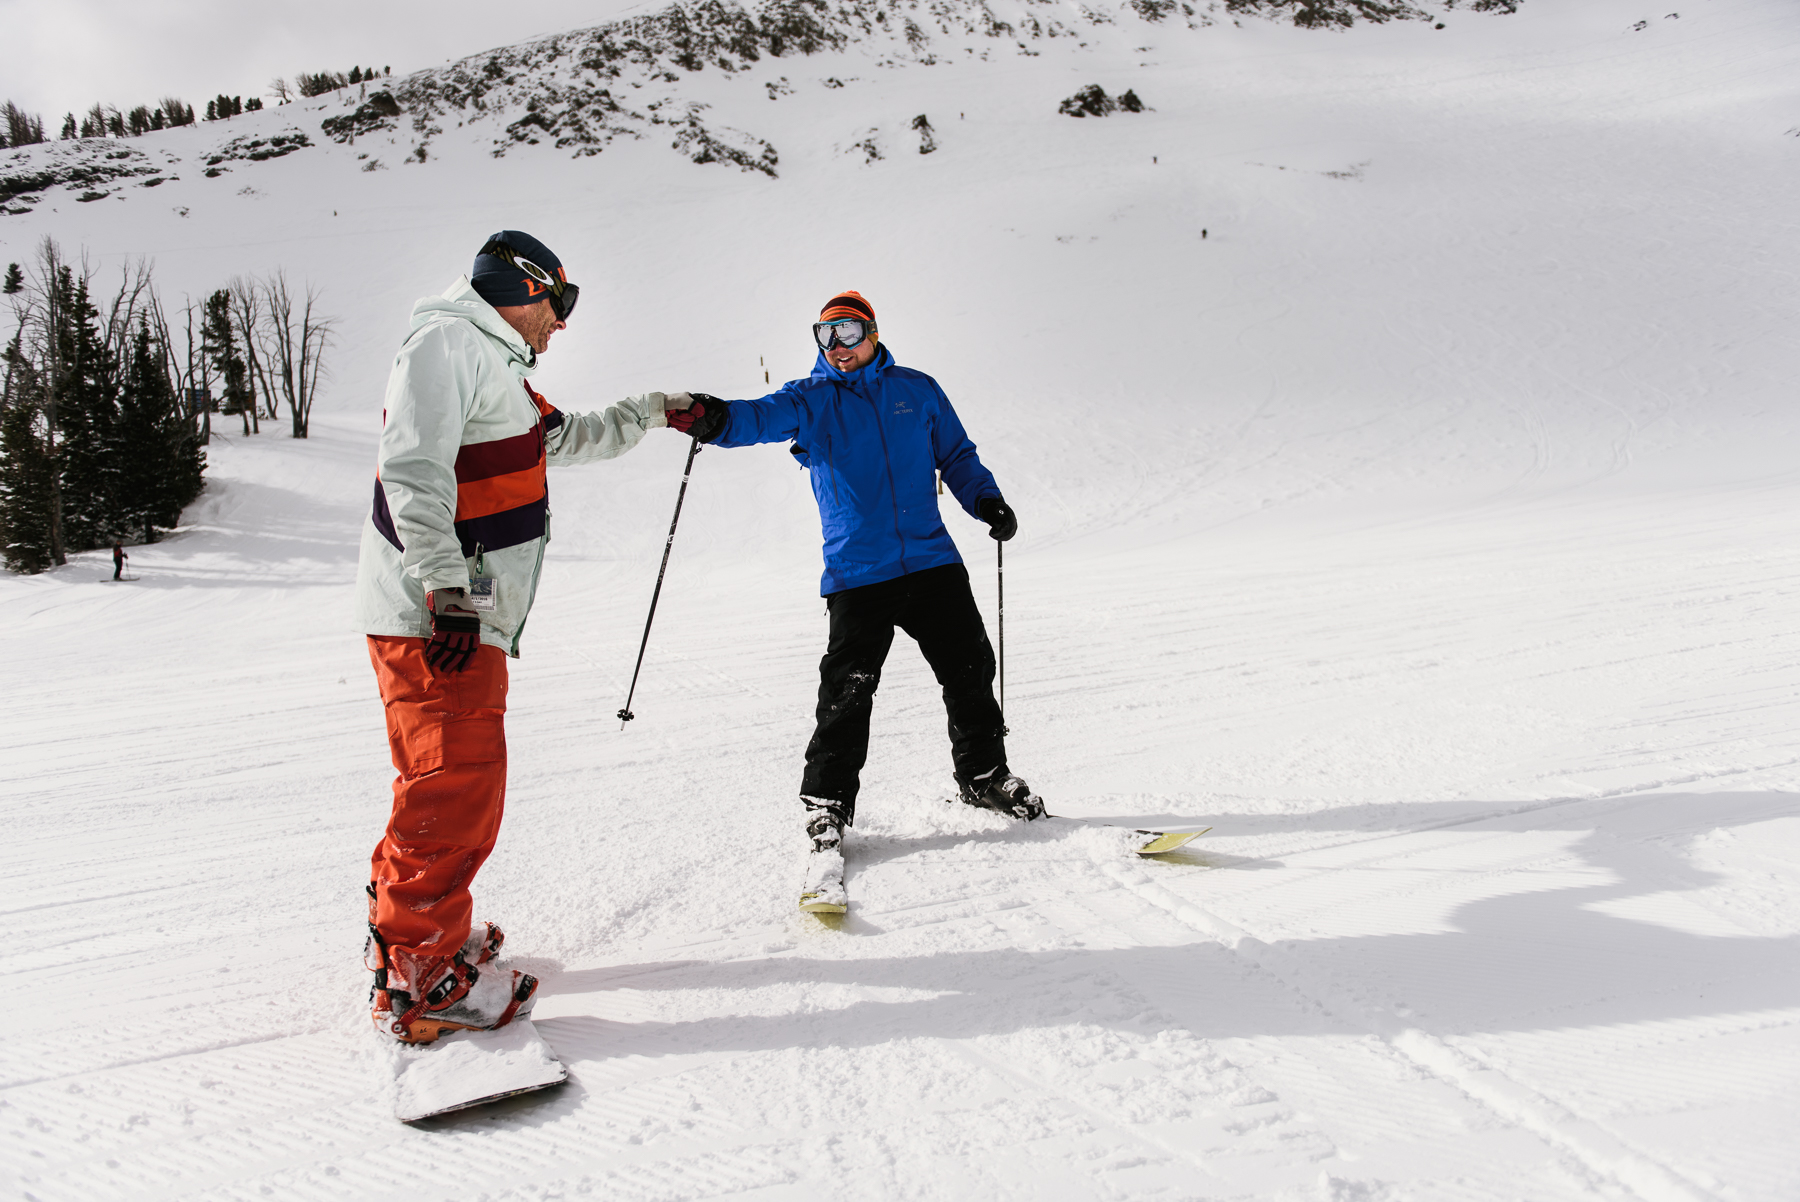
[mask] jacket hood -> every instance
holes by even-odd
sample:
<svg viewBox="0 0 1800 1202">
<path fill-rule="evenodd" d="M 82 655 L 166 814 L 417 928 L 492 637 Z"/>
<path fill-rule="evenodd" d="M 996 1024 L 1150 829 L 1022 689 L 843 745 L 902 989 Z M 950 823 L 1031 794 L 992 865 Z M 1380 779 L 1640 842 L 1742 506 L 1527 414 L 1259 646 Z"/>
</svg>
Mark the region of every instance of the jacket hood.
<svg viewBox="0 0 1800 1202">
<path fill-rule="evenodd" d="M 522 369 L 531 369 L 535 364 L 536 354 L 521 337 L 474 288 L 468 276 L 464 275 L 438 296 L 421 298 L 414 305 L 411 320 L 411 333 L 415 333 L 428 324 L 438 320 L 447 319 L 467 321 L 504 347 L 508 359 Z"/>
<path fill-rule="evenodd" d="M 888 367 L 894 366 L 894 360 L 885 342 L 878 342 L 876 346 L 877 353 L 870 363 L 854 372 L 848 373 L 841 372 L 831 365 L 822 349 L 817 355 L 814 367 L 809 378 L 817 380 L 827 379 L 850 383 L 856 383 L 872 378 Z"/>
</svg>

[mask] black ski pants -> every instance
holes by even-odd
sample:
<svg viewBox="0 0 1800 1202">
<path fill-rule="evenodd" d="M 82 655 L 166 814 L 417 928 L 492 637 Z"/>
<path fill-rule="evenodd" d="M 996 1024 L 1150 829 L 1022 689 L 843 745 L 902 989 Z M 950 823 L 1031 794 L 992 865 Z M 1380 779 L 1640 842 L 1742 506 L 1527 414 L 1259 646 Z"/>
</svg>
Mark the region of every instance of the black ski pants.
<svg viewBox="0 0 1800 1202">
<path fill-rule="evenodd" d="M 963 564 L 952 564 L 918 571 L 895 579 L 828 595 L 830 641 L 821 662 L 816 729 L 807 747 L 801 794 L 842 804 L 846 826 L 853 820 L 854 804 L 867 755 L 873 699 L 897 626 L 915 640 L 943 690 L 955 774 L 963 783 L 998 768 L 1005 776 L 1005 755 L 1001 712 L 992 692 L 997 664 Z"/>
</svg>

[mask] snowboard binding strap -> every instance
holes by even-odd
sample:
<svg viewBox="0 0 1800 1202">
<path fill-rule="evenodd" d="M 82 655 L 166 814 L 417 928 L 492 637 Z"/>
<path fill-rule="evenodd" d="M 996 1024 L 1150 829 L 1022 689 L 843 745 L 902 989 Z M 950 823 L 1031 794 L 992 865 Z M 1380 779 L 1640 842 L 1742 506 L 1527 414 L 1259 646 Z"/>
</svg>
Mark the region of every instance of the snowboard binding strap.
<svg viewBox="0 0 1800 1202">
<path fill-rule="evenodd" d="M 410 1040 L 414 1021 L 427 1016 L 428 1010 L 440 1010 L 467 994 L 469 990 L 480 978 L 479 970 L 463 961 L 459 955 L 451 959 L 447 972 L 392 1022 L 391 1027 L 393 1034 L 403 1040 Z M 508 1020 L 517 1009 L 517 1000 L 505 1012 Z"/>
</svg>

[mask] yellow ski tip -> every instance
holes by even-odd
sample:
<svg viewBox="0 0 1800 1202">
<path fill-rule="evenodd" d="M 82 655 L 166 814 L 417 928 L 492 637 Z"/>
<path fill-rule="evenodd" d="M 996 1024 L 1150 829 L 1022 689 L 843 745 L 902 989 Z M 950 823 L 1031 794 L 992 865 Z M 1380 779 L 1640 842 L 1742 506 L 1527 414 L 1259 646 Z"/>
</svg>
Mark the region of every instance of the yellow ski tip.
<svg viewBox="0 0 1800 1202">
<path fill-rule="evenodd" d="M 799 909 L 804 912 L 819 914 L 842 914 L 847 912 L 847 906 L 834 902 L 819 900 L 817 894 L 803 894 L 800 900 Z"/>
<path fill-rule="evenodd" d="M 1210 826 L 1193 831 L 1171 832 L 1138 831 L 1141 835 L 1153 836 L 1148 842 L 1136 849 L 1136 854 L 1143 856 L 1163 854 L 1177 850 L 1195 838 L 1209 831 Z"/>
</svg>

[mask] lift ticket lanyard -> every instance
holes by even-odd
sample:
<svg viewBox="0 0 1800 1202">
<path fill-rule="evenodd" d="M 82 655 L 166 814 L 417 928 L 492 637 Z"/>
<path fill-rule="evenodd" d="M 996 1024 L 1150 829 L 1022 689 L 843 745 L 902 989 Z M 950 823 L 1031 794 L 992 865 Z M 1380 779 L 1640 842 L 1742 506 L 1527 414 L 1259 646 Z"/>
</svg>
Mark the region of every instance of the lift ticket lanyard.
<svg viewBox="0 0 1800 1202">
<path fill-rule="evenodd" d="M 484 550 L 478 543 L 475 564 L 475 570 L 470 579 L 469 600 L 472 608 L 477 611 L 494 611 L 497 607 L 497 579 L 483 575 L 484 563 Z"/>
</svg>

